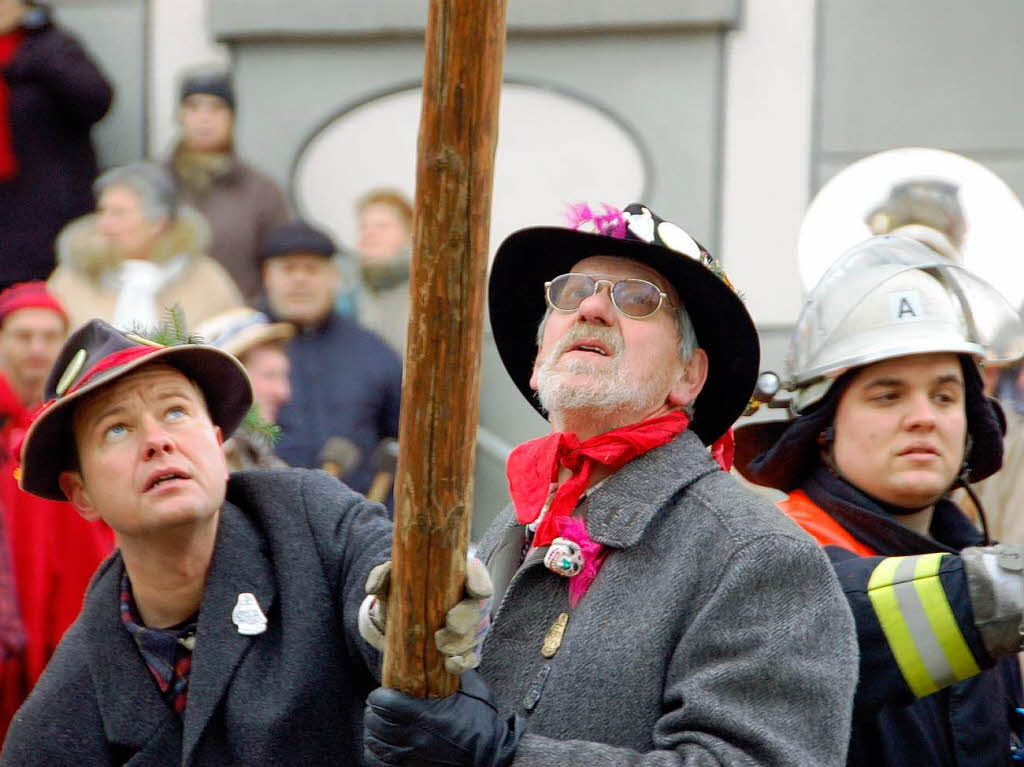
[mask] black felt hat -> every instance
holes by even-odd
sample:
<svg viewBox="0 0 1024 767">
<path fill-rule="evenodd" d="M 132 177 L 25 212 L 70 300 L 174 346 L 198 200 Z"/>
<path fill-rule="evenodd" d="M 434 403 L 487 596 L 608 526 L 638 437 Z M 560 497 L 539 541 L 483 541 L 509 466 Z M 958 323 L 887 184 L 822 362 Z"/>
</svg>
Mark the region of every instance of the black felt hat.
<svg viewBox="0 0 1024 767">
<path fill-rule="evenodd" d="M 85 395 L 110 384 L 142 366 L 157 362 L 173 366 L 195 382 L 203 392 L 212 422 L 220 427 L 225 437 L 233 433 L 251 407 L 252 393 L 246 371 L 233 356 L 212 346 L 200 344 L 161 345 L 131 333 L 123 333 L 102 320 L 95 319 L 83 325 L 67 339 L 50 373 L 45 386 L 45 403 L 27 430 L 21 451 L 21 488 L 32 494 L 55 500 L 67 500 L 59 486 L 59 474 L 73 465 L 75 444 L 72 428 L 72 418 L 75 406 Z"/>
<path fill-rule="evenodd" d="M 544 283 L 571 270 L 575 263 L 590 256 L 611 256 L 631 259 L 656 270 L 674 287 L 691 319 L 698 343 L 708 356 L 708 378 L 695 404 L 695 414 L 690 428 L 707 444 L 711 444 L 735 422 L 748 403 L 758 375 L 759 345 L 755 327 L 745 307 L 713 256 L 679 227 L 656 216 L 648 207 L 635 203 L 626 207 L 617 221 L 603 215 L 594 218 L 593 231 L 553 227 L 528 228 L 512 233 L 499 247 L 492 266 L 489 287 L 490 322 L 497 348 L 507 371 L 523 395 L 540 413 L 544 414 L 529 383 L 537 351 L 535 334 L 546 309 Z"/>
</svg>

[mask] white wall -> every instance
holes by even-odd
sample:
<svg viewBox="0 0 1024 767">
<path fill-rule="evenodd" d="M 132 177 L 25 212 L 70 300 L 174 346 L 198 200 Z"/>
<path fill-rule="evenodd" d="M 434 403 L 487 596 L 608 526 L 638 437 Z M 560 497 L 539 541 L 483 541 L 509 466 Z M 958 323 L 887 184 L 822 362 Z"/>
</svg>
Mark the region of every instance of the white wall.
<svg viewBox="0 0 1024 767">
<path fill-rule="evenodd" d="M 799 225 L 809 200 L 814 72 L 815 0 L 745 0 L 741 28 L 729 33 L 726 45 L 726 70 L 721 255 L 731 278 L 746 297 L 748 307 L 758 325 L 789 325 L 795 321 L 802 299 L 795 258 Z M 185 68 L 208 62 L 230 63 L 229 48 L 212 42 L 209 33 L 207 0 L 151 0 L 151 66 L 149 80 L 150 154 L 164 155 L 175 135 L 174 117 L 178 73 Z"/>
<path fill-rule="evenodd" d="M 746 297 L 747 305 L 757 325 L 789 325 L 796 320 L 803 297 L 796 266 L 796 247 L 800 223 L 808 203 L 811 155 L 815 0 L 746 0 L 741 28 L 729 34 L 726 51 L 727 63 L 722 219 L 722 257 L 729 276 Z"/>
<path fill-rule="evenodd" d="M 177 77 L 182 70 L 198 65 L 217 62 L 226 66 L 229 62 L 229 53 L 226 46 L 215 43 L 210 39 L 206 0 L 150 0 L 150 41 L 151 63 L 148 86 L 149 142 L 148 150 L 152 156 L 162 156 L 168 149 L 176 133 L 175 122 L 175 111 L 177 99 Z"/>
</svg>

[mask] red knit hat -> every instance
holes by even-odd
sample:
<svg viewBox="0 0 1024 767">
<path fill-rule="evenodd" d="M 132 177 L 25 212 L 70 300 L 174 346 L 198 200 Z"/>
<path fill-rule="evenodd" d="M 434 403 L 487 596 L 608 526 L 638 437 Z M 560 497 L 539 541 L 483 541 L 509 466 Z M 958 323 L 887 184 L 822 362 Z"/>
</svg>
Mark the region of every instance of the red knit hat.
<svg viewBox="0 0 1024 767">
<path fill-rule="evenodd" d="M 48 290 L 45 281 L 32 281 L 17 283 L 0 292 L 0 326 L 7 316 L 18 310 L 28 308 L 38 308 L 49 309 L 60 315 L 66 327 L 69 323 L 68 317 L 62 303 Z"/>
</svg>

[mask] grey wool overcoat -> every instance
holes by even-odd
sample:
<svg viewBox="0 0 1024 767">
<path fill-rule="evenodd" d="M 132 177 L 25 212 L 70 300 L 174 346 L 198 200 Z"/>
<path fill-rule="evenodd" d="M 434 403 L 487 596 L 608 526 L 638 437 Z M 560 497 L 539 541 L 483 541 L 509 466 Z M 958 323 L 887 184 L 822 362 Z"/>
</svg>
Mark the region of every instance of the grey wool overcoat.
<svg viewBox="0 0 1024 767">
<path fill-rule="evenodd" d="M 291 470 L 233 473 L 221 514 L 213 558 L 199 615 L 187 707 L 179 718 L 164 699 L 119 616 L 119 592 L 123 563 L 116 553 L 100 568 L 87 594 L 82 614 L 63 639 L 37 687 L 16 716 L 4 746 L 1 764 L 91 767 L 98 765 L 164 766 L 293 765 L 305 767 L 358 764 L 361 752 L 362 715 L 366 694 L 376 686 L 378 654 L 358 636 L 356 620 L 368 570 L 390 556 L 391 526 L 380 504 L 370 503 L 321 471 Z M 267 619 L 266 632 L 248 637 L 238 632 L 231 615 L 240 593 L 253 593 Z"/>
<path fill-rule="evenodd" d="M 483 650 L 481 670 L 494 689 L 500 712 L 524 714 L 527 724 L 513 767 L 721 765 L 758 765 L 824 767 L 844 765 L 857 669 L 857 650 L 852 616 L 829 563 L 817 544 L 767 501 L 756 497 L 719 468 L 695 435 L 688 432 L 636 459 L 611 476 L 584 501 L 589 535 L 611 549 L 592 585 L 574 610 L 569 607 L 567 581 L 543 566 L 544 548 L 533 550 L 519 566 L 525 534 L 510 507 L 501 514 L 482 541 L 479 552 L 494 576 L 496 614 Z M 545 639 L 561 613 L 569 617 L 554 657 L 541 655 Z"/>
</svg>

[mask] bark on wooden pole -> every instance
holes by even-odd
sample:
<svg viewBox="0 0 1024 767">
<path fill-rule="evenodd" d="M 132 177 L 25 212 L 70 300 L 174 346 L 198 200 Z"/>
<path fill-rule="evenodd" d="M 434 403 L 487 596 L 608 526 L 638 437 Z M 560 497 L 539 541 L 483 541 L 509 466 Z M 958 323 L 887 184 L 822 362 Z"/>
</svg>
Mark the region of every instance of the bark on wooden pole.
<svg viewBox="0 0 1024 767">
<path fill-rule="evenodd" d="M 410 316 L 404 374 L 395 497 L 395 530 L 383 684 L 420 697 L 443 697 L 457 690 L 457 679 L 446 672 L 432 634 L 443 625 L 445 610 L 461 598 L 472 501 L 482 328 L 493 172 L 505 36 L 506 0 L 431 0 L 426 35 L 426 53 L 416 181 Z"/>
</svg>

